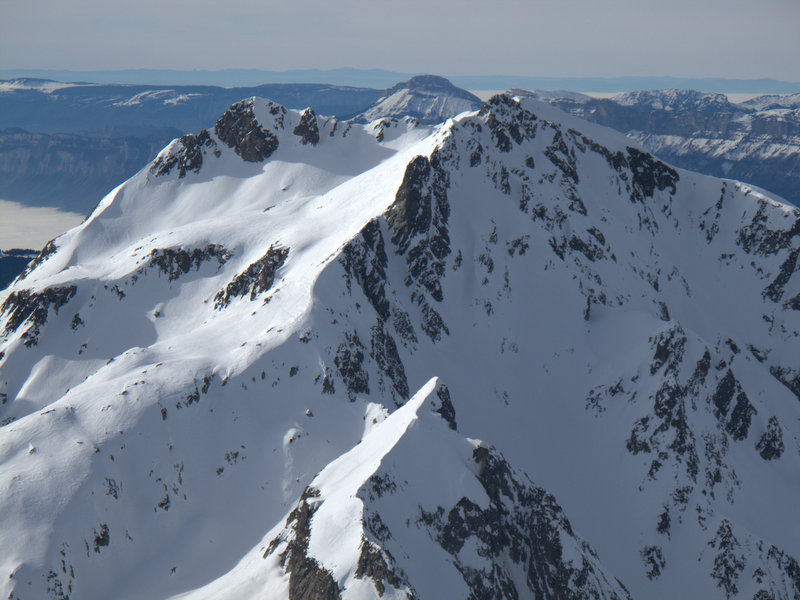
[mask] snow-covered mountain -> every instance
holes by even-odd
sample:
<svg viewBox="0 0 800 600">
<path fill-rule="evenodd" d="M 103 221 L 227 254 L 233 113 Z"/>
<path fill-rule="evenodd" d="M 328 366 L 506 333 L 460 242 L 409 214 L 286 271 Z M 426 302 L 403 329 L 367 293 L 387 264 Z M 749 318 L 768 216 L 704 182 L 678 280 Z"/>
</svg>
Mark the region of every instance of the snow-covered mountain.
<svg viewBox="0 0 800 600">
<path fill-rule="evenodd" d="M 622 132 L 662 159 L 689 169 L 720 177 L 729 177 L 749 182 L 778 194 L 796 204 L 800 204 L 800 94 L 760 96 L 738 104 L 729 102 L 724 94 L 699 92 L 694 90 L 661 90 L 628 92 L 605 99 L 595 99 L 577 94 L 561 94 L 549 92 L 523 92 L 515 89 L 515 94 L 524 95 L 550 103 L 572 114 Z"/>
<path fill-rule="evenodd" d="M 0 298 L 0 465 L 0 591 L 10 598 L 613 598 L 792 598 L 800 595 L 800 477 L 800 340 L 800 212 L 743 184 L 671 168 L 613 131 L 577 119 L 535 100 L 499 95 L 480 109 L 431 128 L 409 119 L 384 119 L 358 126 L 255 98 L 232 105 L 209 130 L 177 139 L 143 170 L 109 194 L 86 222 L 53 241 Z"/>
<path fill-rule="evenodd" d="M 785 95 L 772 94 L 759 96 L 743 102 L 739 106 L 760 110 L 765 110 L 777 108 L 800 108 L 800 92 L 793 94 L 783 94 Z"/>
<path fill-rule="evenodd" d="M 32 206 L 46 206 L 87 215 L 111 189 L 134 174 L 174 138 L 212 125 L 231 103 L 248 96 L 267 96 L 286 106 L 301 109 L 312 105 L 326 114 L 353 114 L 372 104 L 382 94 L 381 90 L 318 84 L 271 84 L 246 88 L 226 88 L 210 86 L 171 86 L 70 83 L 25 78 L 0 81 L 0 198 Z"/>
<path fill-rule="evenodd" d="M 667 89 L 669 90 L 644 90 L 615 94 L 610 100 L 622 106 L 628 106 L 641 110 L 685 111 L 698 112 L 712 112 L 716 113 L 735 110 L 725 94 L 702 92 L 694 90 Z"/>
<path fill-rule="evenodd" d="M 436 124 L 461 113 L 478 109 L 482 104 L 479 98 L 473 94 L 455 86 L 445 78 L 433 75 L 420 75 L 387 89 L 379 99 L 355 117 L 356 122 L 367 123 L 383 118 L 398 118 L 411 117 L 424 124 Z"/>
</svg>

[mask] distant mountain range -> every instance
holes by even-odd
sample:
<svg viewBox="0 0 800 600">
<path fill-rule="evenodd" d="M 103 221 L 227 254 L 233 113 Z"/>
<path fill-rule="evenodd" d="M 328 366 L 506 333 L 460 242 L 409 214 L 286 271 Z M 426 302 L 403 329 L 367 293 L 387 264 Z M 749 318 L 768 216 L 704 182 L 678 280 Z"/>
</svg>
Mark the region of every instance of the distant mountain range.
<svg viewBox="0 0 800 600">
<path fill-rule="evenodd" d="M 477 110 L 483 103 L 476 95 L 455 86 L 445 78 L 432 75 L 414 76 L 408 81 L 401 82 L 386 90 L 379 99 L 354 118 L 357 122 L 368 123 L 376 119 L 411 117 L 423 124 L 435 124 L 466 111 Z"/>
<path fill-rule="evenodd" d="M 710 175 L 746 181 L 776 193 L 796 205 L 800 205 L 800 94 L 759 96 L 743 103 L 731 103 L 725 95 L 687 90 L 641 91 L 619 94 L 605 100 L 570 92 L 529 92 L 514 89 L 515 94 L 529 96 L 556 106 L 566 112 L 624 133 L 661 158 L 681 167 Z"/>
<path fill-rule="evenodd" d="M 360 87 L 387 88 L 421 73 L 407 73 L 376 69 L 366 70 L 349 68 L 326 70 L 313 69 L 281 71 L 267 71 L 255 69 L 196 70 L 188 71 L 161 69 L 145 69 L 85 71 L 27 69 L 0 69 L 0 79 L 37 78 L 61 81 L 88 81 L 100 83 L 162 85 L 211 85 L 228 87 L 255 86 L 267 83 L 322 83 Z M 603 77 L 542 77 L 507 75 L 448 75 L 448 79 L 458 86 L 473 90 L 505 90 L 515 87 L 527 89 L 557 89 L 600 92 L 615 92 L 651 89 L 683 88 L 726 93 L 776 93 L 783 94 L 800 92 L 800 82 L 786 82 L 767 78 L 757 79 L 697 78 L 657 76 Z"/>
<path fill-rule="evenodd" d="M 295 110 L 314 105 L 316 113 L 362 123 L 384 118 L 412 118 L 423 124 L 433 124 L 481 106 L 480 98 L 443 78 L 425 74 L 383 89 L 312 83 L 285 83 L 233 88 L 203 86 L 67 83 L 31 78 L 0 81 L 0 198 L 29 205 L 50 206 L 87 215 L 102 197 L 118 183 L 132 175 L 174 138 L 210 126 L 219 114 L 235 101 L 252 96 L 266 97 Z M 762 95 L 741 104 L 732 104 L 724 94 L 681 90 L 623 93 L 603 100 L 573 91 L 526 91 L 517 89 L 512 93 L 534 97 L 579 117 L 611 127 L 628 135 L 662 158 L 684 168 L 752 183 L 800 204 L 800 95 Z M 369 77 L 386 72 L 341 70 L 334 73 Z"/>
</svg>

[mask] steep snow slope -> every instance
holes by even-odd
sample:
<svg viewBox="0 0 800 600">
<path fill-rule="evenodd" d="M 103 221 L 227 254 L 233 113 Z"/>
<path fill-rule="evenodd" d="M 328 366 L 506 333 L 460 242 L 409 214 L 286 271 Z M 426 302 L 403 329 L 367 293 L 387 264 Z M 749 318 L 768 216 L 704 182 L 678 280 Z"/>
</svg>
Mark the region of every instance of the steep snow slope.
<svg viewBox="0 0 800 600">
<path fill-rule="evenodd" d="M 406 119 L 351 125 L 255 99 L 233 105 L 210 131 L 176 140 L 147 168 L 108 195 L 87 222 L 51 243 L 2 299 L 0 549 L 2 593 L 17 598 L 289 597 L 293 598 L 442 597 L 792 597 L 800 592 L 800 524 L 797 520 L 800 374 L 798 369 L 800 213 L 737 183 L 674 170 L 614 133 L 533 101 L 497 96 L 482 108 L 430 130 Z"/>
<path fill-rule="evenodd" d="M 464 440 L 437 417 L 417 422 L 417 410 L 437 386 L 434 378 L 403 406 L 387 417 L 385 408 L 370 404 L 364 437 L 357 446 L 328 465 L 307 487 L 289 515 L 227 575 L 182 598 L 303 597 L 371 598 L 377 596 L 396 598 L 468 597 L 472 593 L 485 597 L 512 596 L 517 582 L 543 595 L 596 594 L 600 597 L 626 598 L 626 589 L 608 577 L 586 543 L 576 539 L 555 500 L 514 471 L 496 451 L 475 440 Z M 420 557 L 437 557 L 440 566 L 433 571 Z M 485 557 L 495 555 L 498 565 L 486 571 Z"/>
<path fill-rule="evenodd" d="M 739 104 L 730 103 L 725 95 L 687 90 L 655 90 L 624 93 L 608 99 L 602 99 L 537 92 L 517 92 L 555 105 L 565 111 L 624 133 L 651 152 L 672 163 L 710 175 L 729 177 L 749 182 L 781 195 L 795 204 L 800 203 L 800 108 L 797 95 L 761 96 Z"/>
</svg>

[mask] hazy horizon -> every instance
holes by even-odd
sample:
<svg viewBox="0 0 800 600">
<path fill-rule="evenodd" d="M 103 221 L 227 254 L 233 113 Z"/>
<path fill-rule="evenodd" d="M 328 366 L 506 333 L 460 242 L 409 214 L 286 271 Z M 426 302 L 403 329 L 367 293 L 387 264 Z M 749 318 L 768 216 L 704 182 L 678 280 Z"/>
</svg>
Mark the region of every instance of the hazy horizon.
<svg viewBox="0 0 800 600">
<path fill-rule="evenodd" d="M 475 0 L 465 0 L 455 9 L 449 5 L 410 0 L 401 10 L 348 0 L 333 5 L 316 0 L 305 0 L 289 5 L 267 5 L 250 0 L 233 0 L 224 6 L 177 0 L 168 4 L 137 0 L 122 0 L 112 4 L 81 0 L 66 4 L 52 0 L 33 0 L 25 3 L 5 3 L 0 6 L 0 68 L 45 69 L 84 71 L 138 69 L 216 70 L 230 68 L 275 70 L 332 69 L 347 65 L 361 69 L 379 68 L 409 73 L 429 72 L 463 76 L 496 73 L 533 77 L 598 77 L 651 76 L 665 73 L 675 77 L 800 80 L 800 37 L 795 33 L 800 22 L 800 4 L 794 0 L 766 0 L 758 5 L 742 0 L 672 1 L 634 0 L 502 0 L 489 8 Z"/>
<path fill-rule="evenodd" d="M 20 78 L 36 78 L 67 82 L 159 86 L 216 86 L 228 88 L 258 86 L 268 84 L 302 84 L 306 83 L 351 86 L 378 89 L 388 88 L 420 73 L 406 73 L 381 69 L 357 69 L 350 66 L 334 69 L 312 69 L 273 71 L 229 68 L 216 70 L 196 69 L 192 70 L 140 69 L 86 71 L 43 69 L 0 69 L 0 80 L 12 80 Z M 800 82 L 788 82 L 768 78 L 750 79 L 715 78 L 684 78 L 666 76 L 577 77 L 543 77 L 489 74 L 468 76 L 445 73 L 433 73 L 447 78 L 454 84 L 467 90 L 488 90 L 501 91 L 513 88 L 559 90 L 606 94 L 638 90 L 679 88 L 738 95 L 781 94 L 800 93 Z"/>
</svg>

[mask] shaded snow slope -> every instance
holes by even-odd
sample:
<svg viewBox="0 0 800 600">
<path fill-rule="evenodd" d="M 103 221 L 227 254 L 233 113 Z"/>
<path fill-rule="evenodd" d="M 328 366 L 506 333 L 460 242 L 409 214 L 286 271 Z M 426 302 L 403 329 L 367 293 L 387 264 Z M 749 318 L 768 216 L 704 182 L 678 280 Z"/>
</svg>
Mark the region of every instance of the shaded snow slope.
<svg viewBox="0 0 800 600">
<path fill-rule="evenodd" d="M 525 95 L 553 104 L 565 111 L 624 133 L 648 150 L 668 162 L 710 175 L 733 178 L 749 182 L 778 194 L 797 205 L 800 201 L 800 108 L 797 95 L 774 95 L 760 96 L 739 104 L 729 102 L 725 95 L 687 90 L 659 90 L 630 92 L 603 99 L 516 90 L 516 94 Z"/>
<path fill-rule="evenodd" d="M 800 373 L 796 365 L 800 332 L 800 213 L 742 184 L 673 169 L 614 133 L 535 101 L 498 95 L 480 109 L 431 129 L 403 119 L 360 125 L 296 111 L 256 98 L 233 105 L 212 129 L 174 141 L 153 163 L 108 195 L 85 223 L 56 239 L 2 295 L 0 504 L 0 587 L 15 598 L 281 597 L 299 598 L 456 597 L 790 597 L 799 593 L 800 525 L 794 517 L 800 489 Z"/>
</svg>

